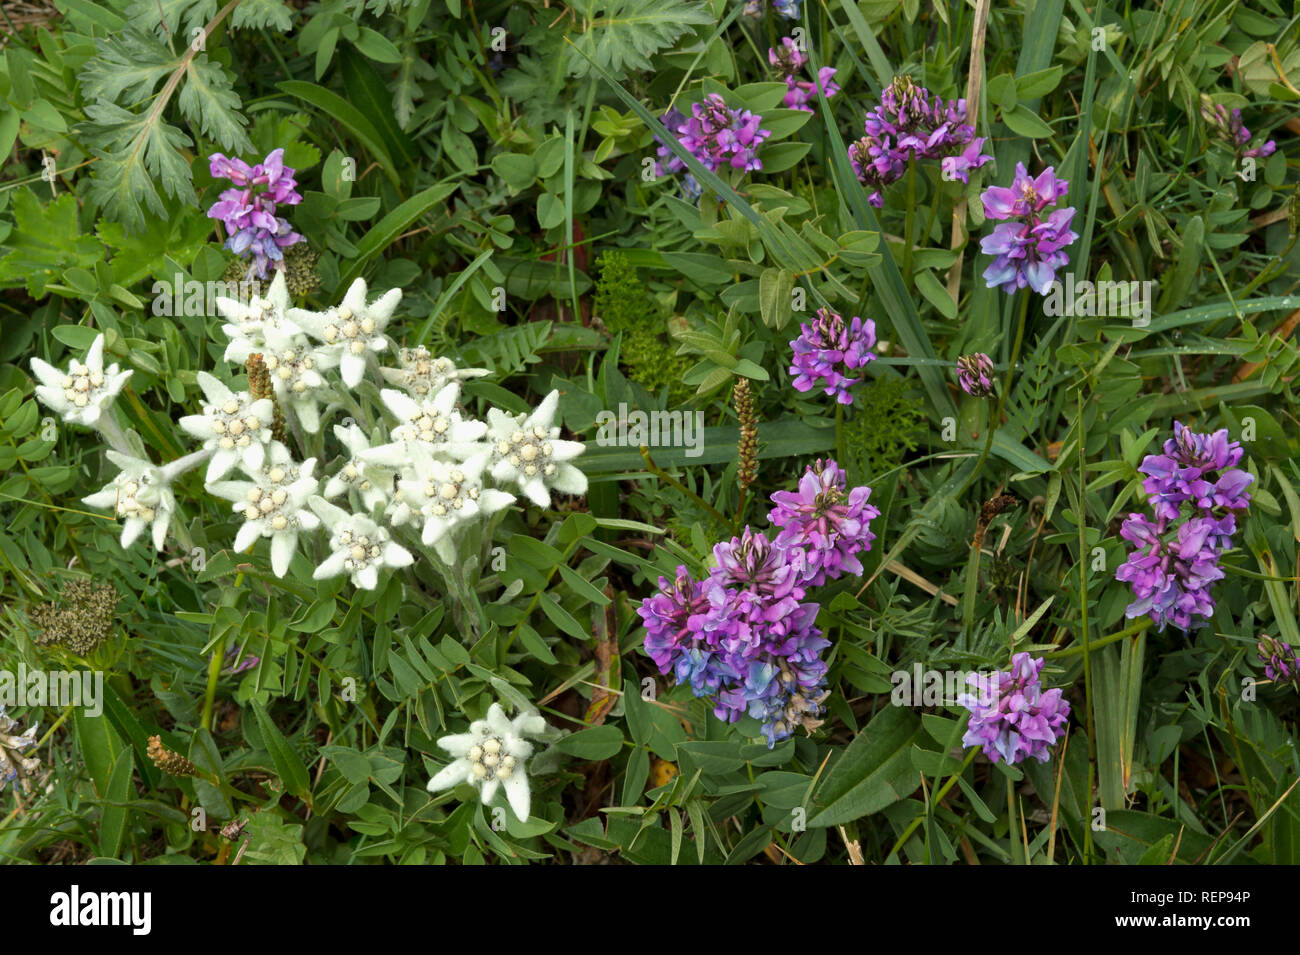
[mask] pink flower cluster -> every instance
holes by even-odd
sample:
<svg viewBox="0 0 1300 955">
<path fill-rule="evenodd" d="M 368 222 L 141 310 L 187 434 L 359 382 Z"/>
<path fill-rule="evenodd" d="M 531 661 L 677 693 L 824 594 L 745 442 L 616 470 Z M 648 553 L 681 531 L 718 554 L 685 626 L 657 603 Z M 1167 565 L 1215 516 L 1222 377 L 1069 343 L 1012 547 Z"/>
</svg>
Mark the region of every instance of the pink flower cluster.
<svg viewBox="0 0 1300 955">
<path fill-rule="evenodd" d="M 296 191 L 295 170 L 283 164 L 283 148 L 271 151 L 264 161 L 251 167 L 242 160 L 229 158 L 217 152 L 209 158 L 212 177 L 231 181 L 233 187 L 223 191 L 208 212 L 208 217 L 221 220 L 229 235 L 225 246 L 237 256 L 251 256 L 251 271 L 264 280 L 271 262 L 278 268 L 283 259 L 283 249 L 302 241 L 303 237 L 294 231 L 286 220 L 276 214 L 278 205 L 296 205 L 303 197 Z"/>
</svg>

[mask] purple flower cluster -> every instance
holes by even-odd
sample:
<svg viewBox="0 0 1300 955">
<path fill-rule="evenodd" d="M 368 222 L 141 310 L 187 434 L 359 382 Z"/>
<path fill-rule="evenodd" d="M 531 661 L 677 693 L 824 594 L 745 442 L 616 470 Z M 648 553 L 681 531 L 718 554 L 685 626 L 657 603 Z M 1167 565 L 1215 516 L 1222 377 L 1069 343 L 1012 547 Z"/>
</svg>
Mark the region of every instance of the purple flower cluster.
<svg viewBox="0 0 1300 955">
<path fill-rule="evenodd" d="M 1063 250 L 1079 238 L 1069 227 L 1076 212 L 1072 206 L 1055 209 L 1043 217 L 1042 213 L 1068 193 L 1069 183 L 1055 176 L 1054 167 L 1048 167 L 1036 178 L 1030 177 L 1023 164 L 1018 163 L 1012 187 L 991 186 L 981 196 L 987 218 L 997 220 L 1014 220 L 1000 223 L 992 233 L 981 240 L 982 251 L 996 258 L 983 275 L 989 288 L 1000 286 L 1005 292 L 1012 293 L 1027 286 L 1039 294 L 1047 294 L 1057 269 L 1069 264 L 1069 255 Z"/>
<path fill-rule="evenodd" d="M 1032 659 L 1027 652 L 1013 655 L 1011 671 L 998 671 L 991 675 L 970 674 L 966 682 L 979 690 L 978 695 L 963 694 L 956 702 L 971 712 L 967 731 L 963 738 L 963 747 L 982 746 L 986 757 L 996 763 L 1001 759 L 1010 764 L 1019 763 L 1029 756 L 1046 763 L 1050 749 L 1064 735 L 1070 707 L 1059 688 L 1044 691 L 1039 681 L 1044 659 Z"/>
<path fill-rule="evenodd" d="M 809 112 L 813 111 L 808 103 L 814 99 L 819 86 L 828 99 L 841 90 L 834 80 L 837 70 L 829 66 L 822 67 L 818 72 L 817 82 L 799 80 L 795 78 L 807 63 L 807 59 L 794 41 L 787 37 L 781 39 L 781 48 L 769 48 L 769 63 L 778 70 L 787 85 L 787 92 L 784 98 L 784 105 L 788 108 Z"/>
<path fill-rule="evenodd" d="M 906 77 L 898 77 L 883 91 L 880 105 L 866 116 L 864 137 L 851 145 L 848 152 L 852 166 L 861 181 L 872 189 L 869 200 L 877 209 L 883 205 L 883 188 L 901 178 L 911 160 L 940 160 L 944 179 L 968 182 L 968 173 L 992 160 L 992 156 L 983 152 L 984 138 L 975 136 L 974 126 L 965 123 L 966 103 L 964 99 L 946 101 L 937 96 L 932 97 L 926 88 L 916 86 Z"/>
<path fill-rule="evenodd" d="M 1269 636 L 1263 636 L 1257 646 L 1259 659 L 1264 665 L 1267 679 L 1278 684 L 1289 684 L 1300 693 L 1300 666 L 1297 662 L 1295 650 L 1285 642 Z"/>
<path fill-rule="evenodd" d="M 715 565 L 706 579 L 696 582 L 682 565 L 673 581 L 660 577 L 658 592 L 644 599 L 638 610 L 646 628 L 645 649 L 662 674 L 672 672 L 679 684 L 689 684 L 695 696 L 712 698 L 717 717 L 732 723 L 746 714 L 760 721 L 769 747 L 790 736 L 799 725 L 810 731 L 819 725 L 829 691 L 826 684 L 827 665 L 819 655 L 829 643 L 814 624 L 820 605 L 804 599 L 808 588 L 847 571 L 861 573 L 856 554 L 868 548 L 873 537 L 866 525 L 879 512 L 865 503 L 871 489 L 862 487 L 846 492 L 846 478 L 833 461 L 819 462 L 805 474 L 798 493 L 774 493 L 772 519 L 782 531 L 774 541 L 747 526 L 741 536 L 714 546 Z"/>
<path fill-rule="evenodd" d="M 800 337 L 790 342 L 794 356 L 788 373 L 794 376 L 792 384 L 797 391 L 806 392 L 820 386 L 826 395 L 835 395 L 839 404 L 851 405 L 853 400 L 849 388 L 861 381 L 861 376 L 849 377 L 849 373 L 859 371 L 875 358 L 876 333 L 874 320 L 855 317 L 847 327 L 841 315 L 819 308 L 813 323 L 801 323 Z"/>
<path fill-rule="evenodd" d="M 993 366 L 988 354 L 976 353 L 971 355 L 961 356 L 957 362 L 957 376 L 959 385 L 965 393 L 974 397 L 987 397 L 993 394 Z"/>
<path fill-rule="evenodd" d="M 703 101 L 692 105 L 692 115 L 688 118 L 673 107 L 660 118 L 667 130 L 675 135 L 682 146 L 711 171 L 715 172 L 724 165 L 744 171 L 760 170 L 763 166 L 757 156 L 757 148 L 771 135 L 771 131 L 761 128 L 762 117 L 747 110 L 729 108 L 720 94 L 709 94 Z M 661 162 L 656 164 L 656 175 L 685 171 L 686 164 L 661 143 L 656 152 Z M 698 199 L 702 189 L 688 173 L 683 186 L 688 195 Z"/>
<path fill-rule="evenodd" d="M 225 247 L 240 256 L 251 255 L 251 271 L 264 280 L 267 276 L 269 263 L 275 262 L 278 269 L 283 259 L 282 250 L 301 241 L 303 237 L 294 231 L 284 218 L 276 215 L 277 205 L 294 205 L 302 202 L 302 196 L 296 191 L 295 170 L 283 164 L 283 149 L 275 149 L 262 162 L 252 167 L 242 160 L 228 158 L 219 152 L 210 156 L 210 172 L 213 177 L 227 179 L 233 183 L 233 187 L 222 192 L 218 201 L 208 210 L 208 217 L 221 220 L 229 234 Z"/>
<path fill-rule="evenodd" d="M 819 586 L 848 572 L 860 576 L 863 568 L 856 554 L 869 550 L 875 535 L 869 531 L 869 522 L 881 513 L 867 501 L 872 489 L 863 485 L 847 491 L 847 476 L 834 461 L 819 461 L 808 467 L 795 492 L 779 491 L 771 496 L 777 506 L 769 512 L 769 522 L 782 529 L 776 540 L 777 546 L 785 548 L 790 562 L 808 585 Z"/>
<path fill-rule="evenodd" d="M 1241 111 L 1238 107 L 1229 111 L 1223 106 L 1202 99 L 1201 116 L 1219 132 L 1220 136 L 1232 144 L 1240 153 L 1240 158 L 1265 158 L 1276 152 L 1276 144 L 1272 139 L 1258 146 L 1242 151 L 1253 137 L 1249 129 L 1244 126 Z"/>
<path fill-rule="evenodd" d="M 1227 429 L 1201 435 L 1175 421 L 1175 437 L 1165 442 L 1162 454 L 1146 456 L 1138 470 L 1147 476 L 1143 483 L 1155 520 L 1142 513 L 1130 513 L 1121 527 L 1121 537 L 1138 547 L 1116 571 L 1116 579 L 1130 583 L 1136 599 L 1126 610 L 1127 619 L 1148 613 L 1161 631 L 1168 622 L 1185 631 L 1191 629 L 1194 617 L 1210 619 L 1215 605 L 1210 591 L 1214 582 L 1224 576 L 1218 557 L 1231 546 L 1236 527 L 1236 513 L 1247 508 L 1251 499 L 1246 489 L 1255 478 L 1236 466 L 1244 454 L 1239 442 L 1229 442 Z M 1185 506 L 1189 513 L 1181 524 Z"/>
</svg>

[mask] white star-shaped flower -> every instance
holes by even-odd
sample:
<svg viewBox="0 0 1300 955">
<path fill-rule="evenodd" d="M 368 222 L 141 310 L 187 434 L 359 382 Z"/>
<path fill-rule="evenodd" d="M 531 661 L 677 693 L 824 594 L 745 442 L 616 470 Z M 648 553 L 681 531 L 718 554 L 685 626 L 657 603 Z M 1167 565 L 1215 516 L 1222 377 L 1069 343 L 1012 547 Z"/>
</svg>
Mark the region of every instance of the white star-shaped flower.
<svg viewBox="0 0 1300 955">
<path fill-rule="evenodd" d="M 208 488 L 213 494 L 233 502 L 235 512 L 244 518 L 234 543 L 235 551 L 244 551 L 262 537 L 270 538 L 272 568 L 277 577 L 284 577 L 295 553 L 299 530 L 314 530 L 321 522 L 307 507 L 307 502 L 318 490 L 319 482 L 312 474 L 317 459 L 310 458 L 298 465 L 284 445 L 277 441 L 270 444 L 265 462 L 259 467 L 242 466 L 252 481 L 218 481 Z"/>
<path fill-rule="evenodd" d="M 369 512 L 373 512 L 376 506 L 386 506 L 391 496 L 396 472 L 364 460 L 364 454 L 372 448 L 370 442 L 359 426 L 353 424 L 347 427 L 334 425 L 334 434 L 346 448 L 351 456 L 326 483 L 322 496 L 331 500 L 353 487 L 360 493 L 363 506 Z"/>
<path fill-rule="evenodd" d="M 458 369 L 450 359 L 443 357 L 434 357 L 423 345 L 415 348 L 402 348 L 399 353 L 399 368 L 380 368 L 382 376 L 391 384 L 398 386 L 417 398 L 422 398 L 439 393 L 446 385 L 489 374 L 489 369 L 469 368 Z"/>
<path fill-rule="evenodd" d="M 329 503 L 319 496 L 313 496 L 308 503 L 330 531 L 329 547 L 330 555 L 313 574 L 314 579 L 321 580 L 349 573 L 354 585 L 371 591 L 377 587 L 379 570 L 386 568 L 401 568 L 414 563 L 413 554 L 390 539 L 389 532 L 364 515 L 351 514 Z"/>
<path fill-rule="evenodd" d="M 266 444 L 270 441 L 274 407 L 270 399 L 255 399 L 247 392 L 234 393 L 224 384 L 206 372 L 198 372 L 197 380 L 206 398 L 202 414 L 181 417 L 178 422 L 183 430 L 203 442 L 203 447 L 213 452 L 205 479 L 206 485 L 216 481 L 240 464 L 253 469 L 260 468 L 264 462 Z"/>
<path fill-rule="evenodd" d="M 453 459 L 463 459 L 485 450 L 480 441 L 488 430 L 486 423 L 472 419 L 464 419 L 455 408 L 459 393 L 459 384 L 453 383 L 446 386 L 432 399 L 417 400 L 397 390 L 385 389 L 380 392 L 384 404 L 400 423 L 391 430 L 392 442 L 369 450 L 361 455 L 368 462 L 401 469 L 410 461 L 413 448 L 421 446 L 435 455 Z"/>
<path fill-rule="evenodd" d="M 305 431 L 314 435 L 320 431 L 319 402 L 323 391 L 328 389 L 320 372 L 333 368 L 339 357 L 330 350 L 312 348 L 305 335 L 290 325 L 264 327 L 263 362 L 270 376 L 275 395 L 283 405 L 288 405 Z"/>
<path fill-rule="evenodd" d="M 585 494 L 588 484 L 585 474 L 570 462 L 586 449 L 580 441 L 559 440 L 560 428 L 552 424 L 558 405 L 559 391 L 552 391 L 532 413 L 525 415 L 513 416 L 494 408 L 488 411 L 489 428 L 488 437 L 493 446 L 491 474 L 500 483 L 516 482 L 530 500 L 542 507 L 550 506 L 550 489 L 573 495 Z"/>
<path fill-rule="evenodd" d="M 36 394 L 45 405 L 57 413 L 67 422 L 94 428 L 133 372 L 129 370 L 122 372 L 116 362 L 105 369 L 103 364 L 104 336 L 100 333 L 93 342 L 83 362 L 74 359 L 65 373 L 38 358 L 31 359 L 30 365 L 41 384 L 35 388 Z"/>
<path fill-rule="evenodd" d="M 387 350 L 389 342 L 384 330 L 402 297 L 401 289 L 391 289 L 374 302 L 366 304 L 366 282 L 358 277 L 349 288 L 341 304 L 319 313 L 295 308 L 288 311 L 288 320 L 323 343 L 337 355 L 342 378 L 349 387 L 356 387 L 364 376 L 367 354 Z"/>
<path fill-rule="evenodd" d="M 261 350 L 267 342 L 267 331 L 274 329 L 286 335 L 295 331 L 286 318 L 290 302 L 283 270 L 276 270 L 275 276 L 264 297 L 254 295 L 248 304 L 228 297 L 217 297 L 214 302 L 218 310 L 229 322 L 221 328 L 231 340 L 224 355 L 224 360 L 243 364 L 251 354 Z"/>
<path fill-rule="evenodd" d="M 412 476 L 398 480 L 398 504 L 393 510 L 393 523 L 398 524 L 419 518 L 423 519 L 422 542 L 427 546 L 434 546 L 440 556 L 449 564 L 455 564 L 455 549 L 451 540 L 451 532 L 460 524 L 493 514 L 511 504 L 515 499 L 510 493 L 482 487 L 482 474 L 488 463 L 489 453 L 483 452 L 460 463 L 439 460 L 417 445 L 411 452 Z"/>
<path fill-rule="evenodd" d="M 106 457 L 121 470 L 118 476 L 100 491 L 83 498 L 83 502 L 93 507 L 115 509 L 116 516 L 123 519 L 123 524 L 120 545 L 124 549 L 131 546 L 147 526 L 151 528 L 153 544 L 156 550 L 162 550 L 176 505 L 169 478 L 163 469 L 147 461 L 109 449 Z"/>
<path fill-rule="evenodd" d="M 439 747 L 457 758 L 433 777 L 427 787 L 429 792 L 438 792 L 463 783 L 468 783 L 480 789 L 482 803 L 489 804 L 499 788 L 503 788 L 511 808 L 521 821 L 529 819 L 531 799 L 525 761 L 533 754 L 533 745 L 524 737 L 540 735 L 547 729 L 544 719 L 536 713 L 523 713 L 509 721 L 498 703 L 492 703 L 485 719 L 474 721 L 467 733 L 445 736 L 438 740 Z"/>
</svg>

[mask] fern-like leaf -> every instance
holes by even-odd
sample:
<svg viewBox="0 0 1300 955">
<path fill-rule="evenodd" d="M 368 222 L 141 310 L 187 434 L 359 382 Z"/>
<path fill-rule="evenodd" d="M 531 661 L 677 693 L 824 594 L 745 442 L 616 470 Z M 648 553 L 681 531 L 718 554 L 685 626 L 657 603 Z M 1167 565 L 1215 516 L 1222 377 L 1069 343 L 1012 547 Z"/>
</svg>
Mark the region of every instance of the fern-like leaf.
<svg viewBox="0 0 1300 955">
<path fill-rule="evenodd" d="M 464 349 L 466 357 L 475 364 L 485 365 L 498 374 L 510 375 L 522 370 L 525 366 L 539 361 L 538 350 L 551 335 L 552 323 L 548 321 L 526 323 L 477 338 L 472 344 Z"/>
<path fill-rule="evenodd" d="M 144 226 L 144 206 L 159 216 L 167 213 L 154 181 L 159 180 L 167 194 L 183 202 L 194 204 L 198 201 L 192 186 L 189 166 L 180 151 L 190 147 L 193 143 L 183 131 L 164 122 L 150 112 L 138 115 L 111 103 L 87 105 L 86 112 L 91 122 L 84 127 L 83 139 L 98 157 L 89 192 L 90 197 L 99 203 L 109 217 L 122 222 L 134 232 Z"/>
<path fill-rule="evenodd" d="M 264 29 L 269 28 L 284 32 L 292 28 L 292 9 L 282 0 L 244 0 L 233 12 L 231 19 L 232 28 Z"/>
<path fill-rule="evenodd" d="M 245 129 L 248 120 L 240 113 L 241 99 L 232 87 L 230 77 L 223 68 L 202 54 L 192 59 L 186 68 L 184 85 L 178 99 L 178 105 L 190 123 L 200 128 L 204 134 L 218 141 L 226 151 L 245 152 L 252 148 Z"/>
<path fill-rule="evenodd" d="M 573 5 L 575 12 L 584 20 L 584 31 L 573 41 L 578 52 L 570 51 L 568 59 L 569 70 L 575 76 L 585 76 L 591 69 L 587 57 L 617 76 L 636 70 L 652 70 L 651 55 L 674 44 L 692 26 L 714 23 L 714 18 L 707 4 L 688 0 L 580 0 Z"/>
<path fill-rule="evenodd" d="M 134 0 L 127 9 L 128 20 L 138 30 L 155 32 L 160 36 L 170 36 L 179 39 L 181 43 L 187 45 L 192 39 L 193 31 L 203 28 L 217 12 L 217 0 Z"/>
<path fill-rule="evenodd" d="M 97 54 L 87 62 L 79 77 L 84 97 L 89 101 L 132 104 L 140 102 L 151 96 L 159 83 L 179 65 L 179 58 L 157 39 L 135 28 L 127 28 L 119 34 L 96 42 Z"/>
</svg>

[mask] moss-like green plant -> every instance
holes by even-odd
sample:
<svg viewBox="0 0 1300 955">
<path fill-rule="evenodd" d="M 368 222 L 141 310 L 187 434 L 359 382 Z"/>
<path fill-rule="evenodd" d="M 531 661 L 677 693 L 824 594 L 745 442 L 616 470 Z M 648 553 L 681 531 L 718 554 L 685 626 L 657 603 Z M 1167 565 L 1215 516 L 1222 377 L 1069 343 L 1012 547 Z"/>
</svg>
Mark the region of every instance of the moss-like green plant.
<svg viewBox="0 0 1300 955">
<path fill-rule="evenodd" d="M 844 424 L 845 451 L 864 474 L 874 475 L 898 466 L 906 454 L 915 449 L 924 430 L 924 418 L 921 399 L 910 394 L 907 380 L 896 376 L 883 376 L 856 389 L 852 416 Z"/>
<path fill-rule="evenodd" d="M 596 313 L 611 333 L 622 333 L 620 361 L 630 378 L 655 395 L 668 388 L 670 402 L 685 402 L 691 395 L 693 390 L 681 382 L 691 363 L 687 357 L 677 355 L 665 334 L 663 317 L 637 272 L 622 252 L 605 251 L 598 261 L 600 272 L 595 295 Z"/>
</svg>

